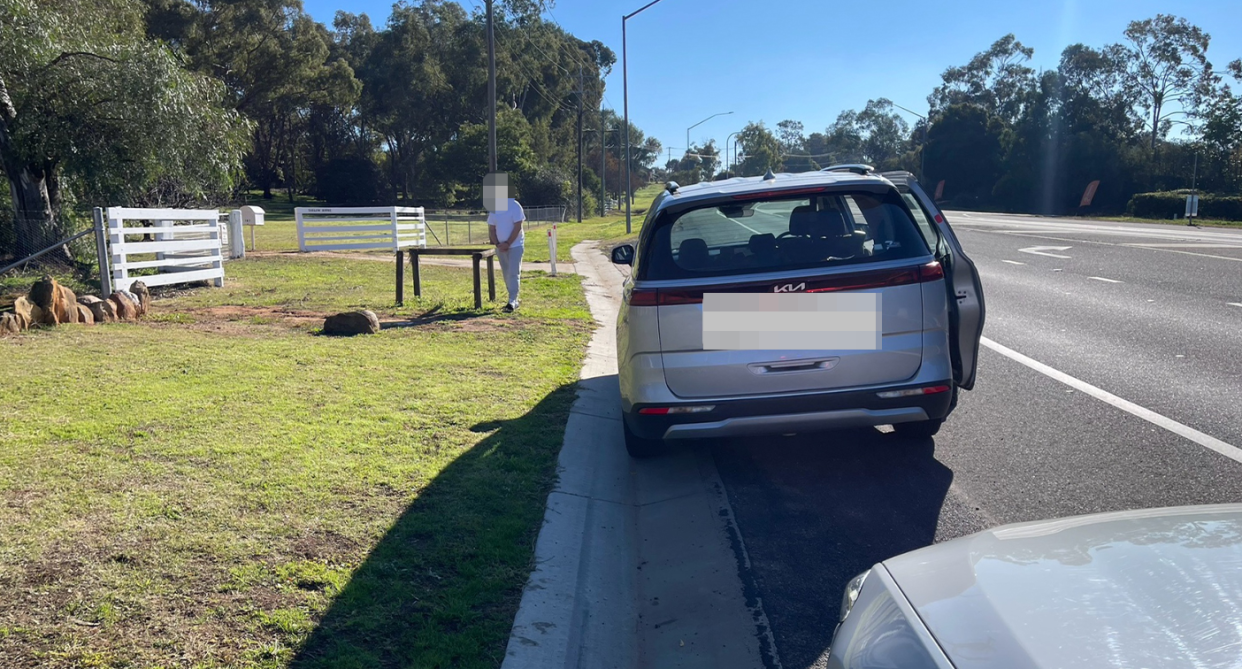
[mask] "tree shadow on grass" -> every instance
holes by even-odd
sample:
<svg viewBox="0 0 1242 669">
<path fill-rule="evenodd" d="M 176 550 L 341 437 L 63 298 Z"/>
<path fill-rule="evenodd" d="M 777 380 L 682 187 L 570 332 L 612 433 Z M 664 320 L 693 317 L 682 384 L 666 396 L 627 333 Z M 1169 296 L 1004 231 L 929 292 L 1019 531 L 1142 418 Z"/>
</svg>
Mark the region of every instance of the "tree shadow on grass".
<svg viewBox="0 0 1242 669">
<path fill-rule="evenodd" d="M 293 659 L 291 666 L 300 669 L 497 667 L 502 662 L 511 626 L 531 567 L 535 540 L 543 517 L 547 495 L 554 483 L 556 462 L 576 385 L 568 384 L 549 393 L 527 413 L 513 420 L 482 422 L 470 429 L 488 435 L 444 469 L 412 502 L 365 559 Z"/>
</svg>

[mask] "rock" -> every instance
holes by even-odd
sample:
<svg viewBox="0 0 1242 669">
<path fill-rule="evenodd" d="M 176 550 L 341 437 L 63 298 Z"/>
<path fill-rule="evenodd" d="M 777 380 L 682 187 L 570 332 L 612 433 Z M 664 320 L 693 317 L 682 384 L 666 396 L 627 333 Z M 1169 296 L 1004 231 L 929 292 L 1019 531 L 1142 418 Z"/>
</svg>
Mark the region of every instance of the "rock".
<svg viewBox="0 0 1242 669">
<path fill-rule="evenodd" d="M 64 302 L 64 293 L 59 289 L 60 285 L 49 275 L 45 275 L 42 279 L 34 283 L 29 292 L 29 300 L 41 310 L 41 316 L 38 322 L 49 325 L 56 325 L 62 322 L 68 322 L 67 318 L 69 314 L 68 306 Z"/>
<path fill-rule="evenodd" d="M 115 303 L 110 300 L 101 300 L 98 298 L 93 298 L 97 301 L 87 304 L 88 308 L 92 311 L 95 323 L 109 323 L 117 320 Z"/>
<path fill-rule="evenodd" d="M 19 296 L 15 301 L 13 305 L 14 313 L 25 317 L 28 324 L 31 320 L 32 310 L 34 306 L 26 296 Z"/>
<path fill-rule="evenodd" d="M 0 315 L 0 335 L 13 334 L 19 334 L 22 330 L 20 324 L 19 317 L 14 313 L 7 312 Z"/>
<path fill-rule="evenodd" d="M 77 301 L 78 303 L 89 307 L 92 304 L 102 302 L 101 298 L 93 295 L 85 295 L 77 297 Z"/>
<path fill-rule="evenodd" d="M 58 313 L 58 317 L 62 323 L 75 323 L 79 322 L 76 298 L 75 294 L 65 286 L 58 284 L 56 288 L 59 298 L 56 303 L 59 309 L 63 304 L 63 310 Z"/>
<path fill-rule="evenodd" d="M 115 318 L 119 321 L 131 321 L 136 319 L 136 305 L 126 291 L 115 291 L 108 299 L 112 302 L 115 310 Z"/>
<path fill-rule="evenodd" d="M 330 316 L 326 319 L 321 334 L 339 336 L 350 336 L 360 334 L 374 334 L 379 332 L 380 328 L 377 316 L 369 310 L 362 310 L 351 312 L 345 312 Z"/>
<path fill-rule="evenodd" d="M 30 318 L 22 313 L 18 313 L 14 312 L 13 315 L 15 319 L 16 319 L 21 330 L 26 330 L 30 328 L 31 322 Z"/>
<path fill-rule="evenodd" d="M 77 322 L 87 325 L 91 325 L 95 324 L 95 321 L 92 310 L 87 306 L 82 304 L 75 304 L 74 306 L 77 313 Z"/>
<path fill-rule="evenodd" d="M 31 308 L 30 321 L 30 325 L 43 324 L 44 315 L 43 310 L 36 305 L 32 305 Z"/>
<path fill-rule="evenodd" d="M 148 287 L 141 281 L 136 281 L 131 286 L 129 292 L 133 294 L 137 299 L 136 305 L 139 318 L 142 317 L 148 313 L 151 301 L 151 295 Z"/>
</svg>

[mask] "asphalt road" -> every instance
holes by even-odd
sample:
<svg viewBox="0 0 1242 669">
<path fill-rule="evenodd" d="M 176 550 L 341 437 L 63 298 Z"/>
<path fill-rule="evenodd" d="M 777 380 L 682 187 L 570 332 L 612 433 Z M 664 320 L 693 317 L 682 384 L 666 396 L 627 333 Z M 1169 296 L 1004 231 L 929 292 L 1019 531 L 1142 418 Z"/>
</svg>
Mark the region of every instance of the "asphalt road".
<svg viewBox="0 0 1242 669">
<path fill-rule="evenodd" d="M 1242 448 L 1242 231 L 1155 225 L 1118 224 L 986 214 L 949 213 L 948 218 L 982 274 L 987 304 L 985 338 L 1131 403 L 1129 412 L 986 347 L 981 349 L 977 384 L 934 440 L 912 443 L 880 430 L 734 441 L 707 445 L 724 483 L 750 558 L 751 570 L 785 668 L 823 667 L 844 585 L 855 573 L 896 554 L 1005 523 L 1132 508 L 1242 501 L 1242 464 L 1203 445 L 1211 439 Z M 1133 414 L 1134 404 L 1168 419 L 1159 425 Z M 1188 439 L 1177 425 L 1206 436 Z"/>
</svg>

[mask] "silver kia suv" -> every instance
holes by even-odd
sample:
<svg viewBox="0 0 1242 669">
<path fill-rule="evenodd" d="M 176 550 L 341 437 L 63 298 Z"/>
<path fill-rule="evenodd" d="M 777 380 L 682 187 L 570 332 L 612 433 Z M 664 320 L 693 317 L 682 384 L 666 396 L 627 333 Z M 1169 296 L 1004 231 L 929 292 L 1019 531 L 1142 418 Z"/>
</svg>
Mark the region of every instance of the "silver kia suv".
<svg viewBox="0 0 1242 669">
<path fill-rule="evenodd" d="M 681 187 L 671 182 L 650 207 L 636 246 L 625 244 L 612 249 L 613 263 L 632 265 L 616 329 L 625 444 L 632 457 L 657 455 L 670 440 L 792 433 L 848 427 L 891 425 L 896 433 L 924 438 L 934 435 L 956 404 L 958 389 L 972 389 L 984 316 L 984 301 L 978 274 L 941 212 L 908 172 L 877 173 L 867 166 L 849 165 L 814 172 L 731 179 Z"/>
</svg>

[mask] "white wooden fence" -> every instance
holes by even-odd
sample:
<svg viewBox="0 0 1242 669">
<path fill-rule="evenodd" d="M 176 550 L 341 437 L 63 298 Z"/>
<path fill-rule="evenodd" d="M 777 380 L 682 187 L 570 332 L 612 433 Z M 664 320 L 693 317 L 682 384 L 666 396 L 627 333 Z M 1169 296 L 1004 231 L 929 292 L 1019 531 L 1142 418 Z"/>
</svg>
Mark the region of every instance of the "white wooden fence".
<svg viewBox="0 0 1242 669">
<path fill-rule="evenodd" d="M 399 250 L 407 247 L 426 247 L 426 221 L 423 207 L 341 207 L 319 208 L 302 207 L 294 208 L 300 251 L 362 250 L 375 249 Z"/>
<path fill-rule="evenodd" d="M 111 284 L 113 290 L 128 290 L 134 282 L 140 280 L 149 286 L 205 281 L 210 281 L 217 287 L 223 286 L 224 274 L 218 210 L 193 210 L 111 207 L 107 210 Z M 152 275 L 130 276 L 132 270 L 156 268 L 159 272 Z M 155 241 L 131 241 L 127 238 L 152 236 Z M 125 225 L 136 221 L 149 221 L 155 226 Z"/>
</svg>

